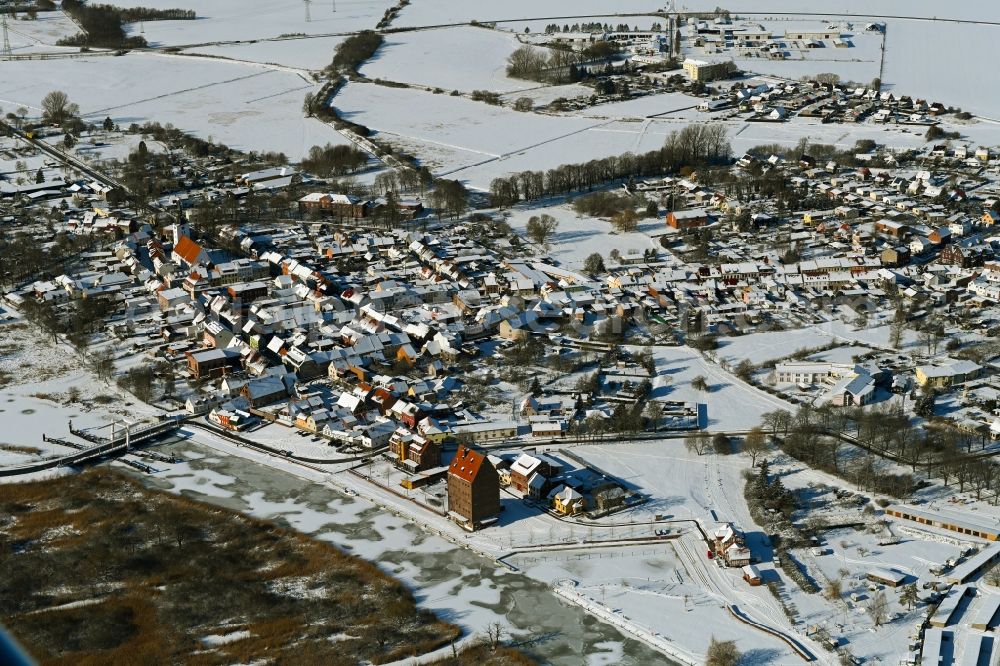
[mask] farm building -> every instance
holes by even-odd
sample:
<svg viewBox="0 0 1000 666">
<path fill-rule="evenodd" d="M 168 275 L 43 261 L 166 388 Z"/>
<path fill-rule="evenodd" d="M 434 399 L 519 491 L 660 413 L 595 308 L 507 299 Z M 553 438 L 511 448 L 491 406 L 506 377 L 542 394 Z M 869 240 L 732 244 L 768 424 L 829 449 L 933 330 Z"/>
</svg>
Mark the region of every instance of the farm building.
<svg viewBox="0 0 1000 666">
<path fill-rule="evenodd" d="M 906 575 L 895 571 L 884 569 L 872 569 L 866 576 L 867 580 L 877 583 L 886 585 L 895 588 L 903 585 L 906 579 Z"/>
<path fill-rule="evenodd" d="M 998 561 L 1000 561 L 1000 547 L 996 544 L 989 544 L 978 553 L 967 559 L 956 566 L 946 577 L 947 582 L 955 584 L 960 584 L 965 583 L 982 572 L 990 568 Z"/>
<path fill-rule="evenodd" d="M 742 568 L 743 574 L 743 579 L 751 586 L 758 586 L 762 584 L 761 576 L 759 570 L 753 565 L 747 565 Z"/>
<path fill-rule="evenodd" d="M 1000 536 L 1000 527 L 985 525 L 954 516 L 949 516 L 904 505 L 891 505 L 885 509 L 886 515 L 926 525 L 992 541 L 997 541 Z"/>
</svg>

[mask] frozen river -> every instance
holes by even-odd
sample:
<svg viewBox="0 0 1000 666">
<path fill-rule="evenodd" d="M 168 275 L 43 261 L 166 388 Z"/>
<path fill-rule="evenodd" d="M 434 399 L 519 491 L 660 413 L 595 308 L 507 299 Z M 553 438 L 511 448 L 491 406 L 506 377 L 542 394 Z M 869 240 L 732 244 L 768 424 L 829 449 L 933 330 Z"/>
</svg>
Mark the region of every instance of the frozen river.
<svg viewBox="0 0 1000 666">
<path fill-rule="evenodd" d="M 590 616 L 580 608 L 560 601 L 547 585 L 509 569 L 484 556 L 425 531 L 406 518 L 395 515 L 363 499 L 349 495 L 326 483 L 303 479 L 285 471 L 214 450 L 195 441 L 179 441 L 156 448 L 165 453 L 173 453 L 187 461 L 176 465 L 158 465 L 163 471 L 143 478 L 151 485 L 282 524 L 334 544 L 375 563 L 410 586 L 420 604 L 469 632 L 482 634 L 490 623 L 501 622 L 507 628 L 508 638 L 545 663 L 561 665 L 598 664 L 648 665 L 673 664 L 668 658 Z"/>
</svg>

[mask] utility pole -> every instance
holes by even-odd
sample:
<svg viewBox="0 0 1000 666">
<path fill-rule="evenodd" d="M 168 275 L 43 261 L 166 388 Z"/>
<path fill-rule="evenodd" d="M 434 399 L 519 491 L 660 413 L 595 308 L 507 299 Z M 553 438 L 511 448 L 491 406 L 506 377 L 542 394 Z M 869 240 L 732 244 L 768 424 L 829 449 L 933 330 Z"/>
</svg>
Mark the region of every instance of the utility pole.
<svg viewBox="0 0 1000 666">
<path fill-rule="evenodd" d="M 9 33 L 7 15 L 6 10 L 2 15 L 2 19 L 0 19 L 0 25 L 2 25 L 3 40 L 2 49 L 0 52 L 3 58 L 10 58 L 12 55 L 12 50 L 9 38 Z"/>
</svg>

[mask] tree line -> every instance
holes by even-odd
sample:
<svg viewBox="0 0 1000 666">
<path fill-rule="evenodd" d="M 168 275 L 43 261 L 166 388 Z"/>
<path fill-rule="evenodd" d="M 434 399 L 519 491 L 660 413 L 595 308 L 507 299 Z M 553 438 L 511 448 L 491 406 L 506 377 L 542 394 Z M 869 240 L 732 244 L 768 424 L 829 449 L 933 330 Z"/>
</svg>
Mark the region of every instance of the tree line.
<svg viewBox="0 0 1000 666">
<path fill-rule="evenodd" d="M 492 180 L 490 187 L 490 205 L 501 208 L 512 206 L 523 200 L 528 201 L 555 195 L 562 195 L 593 188 L 599 185 L 619 180 L 660 176 L 677 171 L 683 167 L 698 167 L 708 165 L 729 163 L 732 154 L 725 127 L 720 124 L 709 123 L 688 126 L 678 131 L 671 132 L 662 148 L 638 155 L 630 153 L 593 160 L 583 163 L 562 165 L 546 171 L 526 171 Z"/>
<path fill-rule="evenodd" d="M 978 498 L 987 497 L 995 504 L 1000 498 L 1000 466 L 976 454 L 985 448 L 988 436 L 983 432 L 968 432 L 943 423 L 934 423 L 922 428 L 915 426 L 901 410 L 890 407 L 870 409 L 853 408 L 815 407 L 805 405 L 793 414 L 783 409 L 762 415 L 763 427 L 772 434 L 781 449 L 793 457 L 819 469 L 830 472 L 855 484 L 860 488 L 897 497 L 907 496 L 918 484 L 913 475 L 922 470 L 928 477 L 940 479 L 947 486 L 957 483 L 960 491 L 973 490 Z M 910 466 L 912 474 L 891 473 L 878 461 L 879 456 Z M 851 458 L 849 463 L 841 453 L 847 444 L 838 434 L 854 438 L 862 454 Z"/>
<path fill-rule="evenodd" d="M 553 34 L 571 32 L 624 32 L 639 31 L 638 25 L 631 27 L 624 23 L 620 23 L 613 27 L 610 23 L 593 22 L 582 22 L 584 23 L 565 24 L 561 27 L 556 23 L 547 24 L 544 30 L 544 34 Z M 652 22 L 650 29 L 651 32 L 661 32 L 664 26 L 658 22 Z"/>
<path fill-rule="evenodd" d="M 146 7 L 127 7 L 125 8 L 117 8 L 121 15 L 123 21 L 127 23 L 132 23 L 140 21 L 181 20 L 195 20 L 197 17 L 195 10 L 176 8 L 161 9 Z"/>
<path fill-rule="evenodd" d="M 367 164 L 369 157 L 367 153 L 349 145 L 337 145 L 327 144 L 323 147 L 314 146 L 309 150 L 308 155 L 301 160 L 301 169 L 322 177 L 333 176 L 340 176 L 354 172 L 363 167 Z"/>
<path fill-rule="evenodd" d="M 508 76 L 532 81 L 562 83 L 569 81 L 579 80 L 582 76 L 578 67 L 581 63 L 606 60 L 618 52 L 618 47 L 613 42 L 597 41 L 579 52 L 569 48 L 551 47 L 544 49 L 528 45 L 523 46 L 514 51 L 508 58 L 506 71 Z"/>
<path fill-rule="evenodd" d="M 329 77 L 341 72 L 357 76 L 360 65 L 373 56 L 384 41 L 383 35 L 370 30 L 366 30 L 347 38 L 336 47 L 333 59 L 326 72 Z"/>
<path fill-rule="evenodd" d="M 124 28 L 125 19 L 121 8 L 106 4 L 90 5 L 83 0 L 63 0 L 62 9 L 79 23 L 83 31 L 73 36 L 61 39 L 57 43 L 64 46 L 90 46 L 106 48 L 141 48 L 148 45 L 143 36 L 128 36 Z"/>
</svg>

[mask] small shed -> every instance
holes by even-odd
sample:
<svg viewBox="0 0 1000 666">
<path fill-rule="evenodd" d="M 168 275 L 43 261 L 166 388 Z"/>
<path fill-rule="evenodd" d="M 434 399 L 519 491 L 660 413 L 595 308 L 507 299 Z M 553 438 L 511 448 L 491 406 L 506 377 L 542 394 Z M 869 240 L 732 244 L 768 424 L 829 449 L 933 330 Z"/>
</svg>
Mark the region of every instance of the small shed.
<svg viewBox="0 0 1000 666">
<path fill-rule="evenodd" d="M 742 566 L 743 578 L 750 586 L 758 586 L 762 584 L 762 581 L 759 570 L 753 565 Z"/>
<path fill-rule="evenodd" d="M 883 569 L 875 569 L 868 572 L 866 578 L 870 581 L 877 583 L 886 585 L 895 588 L 900 586 L 906 581 L 906 575 L 895 571 Z"/>
</svg>

